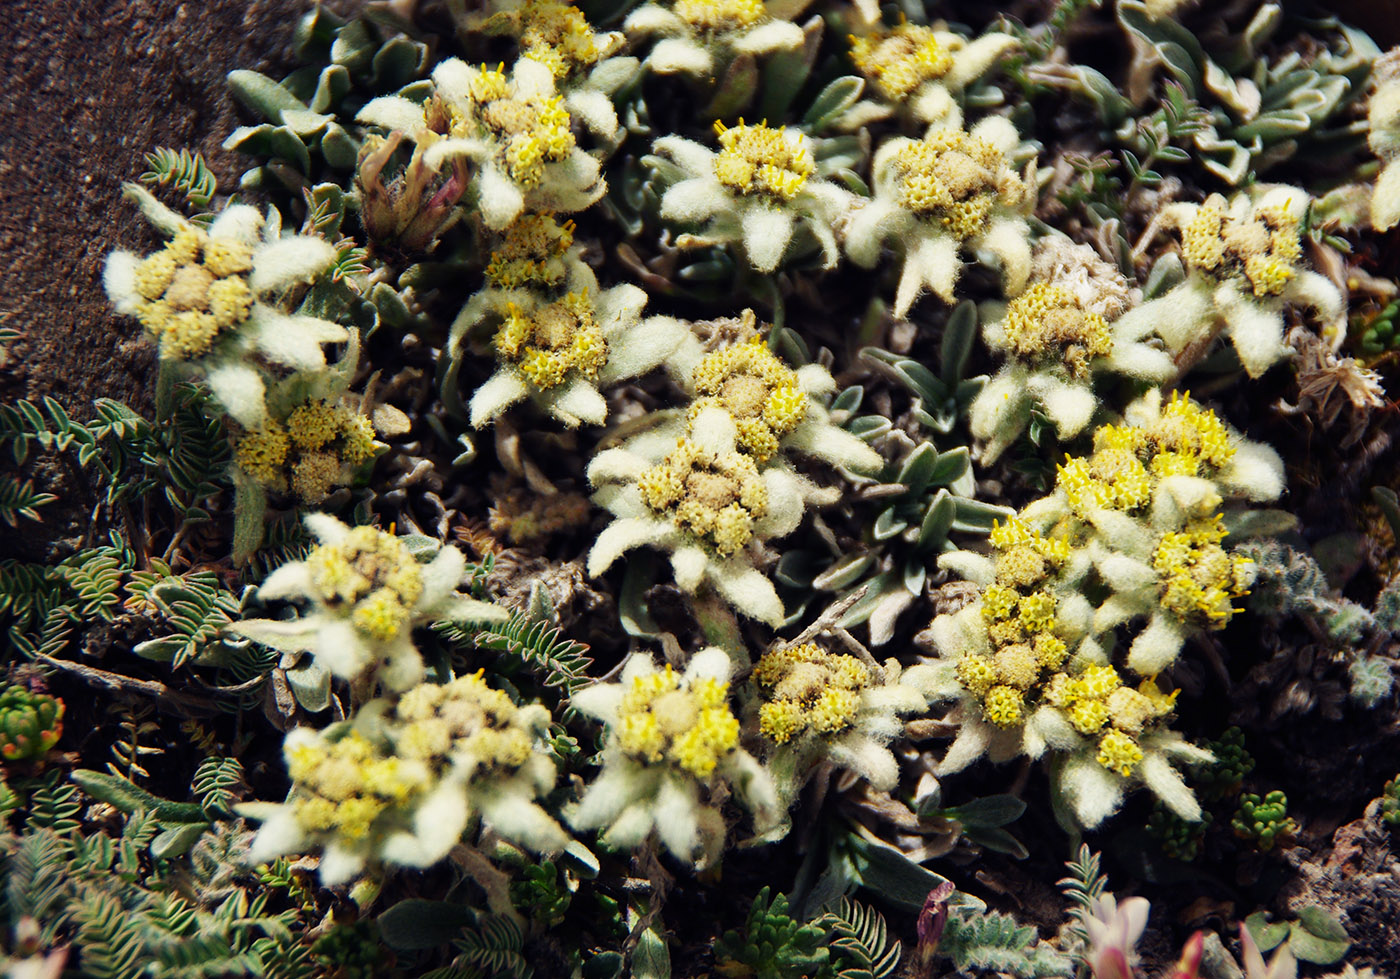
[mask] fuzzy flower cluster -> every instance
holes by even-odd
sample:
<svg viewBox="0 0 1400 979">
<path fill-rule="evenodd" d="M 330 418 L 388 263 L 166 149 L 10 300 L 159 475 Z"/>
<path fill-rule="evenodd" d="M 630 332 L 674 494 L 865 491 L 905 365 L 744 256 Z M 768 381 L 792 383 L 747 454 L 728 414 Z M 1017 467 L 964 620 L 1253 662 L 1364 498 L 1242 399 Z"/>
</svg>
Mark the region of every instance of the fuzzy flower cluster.
<svg viewBox="0 0 1400 979">
<path fill-rule="evenodd" d="M 543 64 L 560 81 L 586 71 L 611 54 L 622 42 L 621 35 L 597 33 L 579 9 L 571 4 L 552 0 L 528 0 L 511 8 L 494 13 L 485 20 L 484 29 L 489 33 L 508 33 L 518 38 L 521 57 Z"/>
<path fill-rule="evenodd" d="M 246 814 L 265 820 L 253 844 L 256 860 L 323 847 L 320 872 L 327 885 L 349 880 L 373 860 L 420 867 L 442 860 L 477 814 L 500 835 L 548 853 L 565 846 L 568 836 L 534 800 L 554 787 L 554 765 L 535 748 L 550 719 L 541 705 L 516 706 L 504 692 L 490 688 L 478 673 L 440 684 L 423 683 L 404 692 L 395 705 L 379 700 L 365 706 L 354 720 L 320 733 L 301 727 L 288 734 L 283 751 L 293 787 L 286 805 L 251 807 Z"/>
<path fill-rule="evenodd" d="M 932 631 L 944 668 L 944 698 L 961 700 L 962 728 L 940 770 L 957 771 L 985 752 L 998 761 L 1023 752 L 1037 757 L 1051 747 L 1067 755 L 1056 770 L 1058 787 L 1084 825 L 1094 825 L 1115 810 L 1129 779 L 1142 781 L 1182 818 L 1195 820 L 1201 810 L 1171 763 L 1207 758 L 1209 753 L 1188 745 L 1164 726 L 1177 694 L 1160 691 L 1154 678 L 1176 658 L 1187 635 L 1224 625 L 1253 576 L 1253 563 L 1227 552 L 1221 509 L 1224 498 L 1271 499 L 1282 489 L 1281 463 L 1270 449 L 1242 440 L 1202 406 L 1179 394 L 1164 404 L 1155 390 L 1129 407 L 1123 424 L 1099 427 L 1092 455 L 1066 460 L 1053 493 L 992 531 L 993 559 L 958 551 L 939 562 L 981 586 L 979 599 L 963 611 L 935 618 Z M 1125 659 L 1133 681 L 1109 660 L 1115 628 L 1146 618 Z M 1084 595 L 1106 593 L 1096 609 Z"/>
<path fill-rule="evenodd" d="M 252 268 L 253 249 L 244 241 L 230 237 L 214 239 L 196 227 L 180 231 L 164 248 L 142 260 L 135 268 L 134 285 L 139 301 L 134 314 L 158 343 L 162 359 L 185 360 L 201 357 L 212 347 L 220 333 L 234 329 L 248 319 L 254 299 L 247 277 Z"/>
<path fill-rule="evenodd" d="M 873 669 L 852 655 L 832 653 L 812 642 L 773 646 L 756 664 L 751 678 L 760 691 L 759 732 L 775 747 L 769 762 L 784 800 L 792 800 L 815 765 L 826 759 L 865 778 L 878 791 L 891 791 L 898 782 L 898 766 L 886 744 L 904 729 L 899 716 L 923 712 L 928 705 L 923 689 L 931 671 L 924 665 L 902 670 L 893 658 L 881 669 Z"/>
<path fill-rule="evenodd" d="M 872 682 L 871 670 L 853 655 L 828 653 L 812 642 L 798 646 L 772 649 L 755 665 L 753 678 L 769 696 L 760 709 L 760 731 L 776 744 L 785 744 L 808 733 L 830 738 L 853 728 L 860 706 L 861 692 Z"/>
<path fill-rule="evenodd" d="M 1375 87 L 1368 104 L 1368 144 L 1371 150 L 1382 162 L 1382 168 L 1376 179 L 1370 206 L 1372 227 L 1378 231 L 1388 230 L 1400 221 L 1400 166 L 1395 165 L 1400 156 L 1400 55 L 1393 49 L 1373 64 Z"/>
<path fill-rule="evenodd" d="M 645 64 L 648 71 L 658 74 L 682 73 L 696 77 L 721 77 L 730 63 L 740 56 L 754 56 L 798 48 L 803 42 L 803 30 L 792 21 L 807 3 L 787 4 L 782 17 L 773 16 L 763 0 L 672 0 L 668 3 L 648 3 L 630 13 L 622 28 L 630 39 L 656 38 Z"/>
<path fill-rule="evenodd" d="M 577 146 L 567 96 L 558 92 L 551 66 L 522 56 L 508 73 L 503 66 L 474 68 L 458 59 L 445 60 L 433 70 L 434 95 L 422 106 L 400 96 L 383 96 L 365 104 L 356 121 L 401 133 L 425 149 L 422 161 L 432 169 L 454 159 L 468 159 L 478 168 L 472 179 L 481 218 L 489 229 L 502 230 L 512 223 L 528 206 L 533 212 L 573 213 L 589 205 L 606 190 L 597 161 Z M 586 120 L 610 132 L 616 117 L 609 120 L 592 117 Z"/>
<path fill-rule="evenodd" d="M 902 108 L 917 122 L 955 128 L 962 126 L 962 110 L 959 100 L 964 89 L 988 73 L 1001 56 L 1016 46 L 1014 37 L 993 31 L 971 42 L 953 32 L 923 25 L 902 22 L 890 29 L 877 25 L 865 33 L 850 36 L 850 57 L 858 72 L 869 82 L 876 98 L 853 106 L 841 120 L 843 128 L 853 129 L 888 116 Z"/>
<path fill-rule="evenodd" d="M 1345 308 L 1345 296 L 1329 279 L 1304 267 L 1300 228 L 1309 197 L 1296 187 L 1278 186 L 1252 195 L 1243 192 L 1228 200 L 1215 194 L 1201 204 L 1174 204 L 1161 209 L 1153 226 L 1178 229 L 1186 279 L 1162 296 L 1131 311 L 1123 318 L 1135 329 L 1156 329 L 1174 355 L 1198 345 L 1203 349 L 1219 333 L 1227 335 L 1248 375 L 1256 377 L 1293 351 L 1284 341 L 1284 308 L 1298 304 L 1315 310 L 1328 336 L 1336 336 Z"/>
<path fill-rule="evenodd" d="M 988 117 L 968 132 L 958 128 L 933 129 L 921 140 L 896 138 L 885 141 L 874 155 L 873 170 L 875 197 L 853 212 L 846 233 L 846 251 L 857 264 L 869 268 L 876 266 L 882 244 L 891 239 L 904 251 L 894 310 L 902 318 L 925 287 L 949 303 L 962 266 L 959 254 L 962 247 L 985 248 L 1001 260 L 1008 294 L 1015 295 L 1024 288 L 1031 266 L 1028 226 L 1022 211 L 1032 197 L 1033 180 L 1017 175 L 1005 158 L 1020 141 L 1013 125 L 1002 117 Z"/>
<path fill-rule="evenodd" d="M 293 286 L 312 281 L 335 261 L 336 248 L 318 236 L 281 234 L 279 222 L 266 220 L 256 209 L 242 204 L 225 208 L 206 230 L 163 206 L 143 188 L 128 184 L 123 191 L 138 204 L 148 221 L 171 239 L 163 249 L 144 258 L 120 250 L 109 255 L 104 271 L 104 286 L 118 312 L 136 317 L 158 344 L 163 363 L 178 364 L 202 376 L 220 404 L 246 429 L 260 429 L 266 420 L 265 390 L 272 373 L 267 365 L 298 371 L 318 371 L 327 367 L 322 344 L 347 340 L 345 327 L 311 316 L 285 312 L 281 304 Z"/>
<path fill-rule="evenodd" d="M 746 124 L 742 121 L 730 128 L 717 121 L 715 129 L 721 149 L 717 152 L 683 137 L 667 136 L 654 141 L 654 152 L 671 162 L 682 177 L 667 188 L 661 200 L 661 217 L 670 221 L 703 226 L 703 234 L 687 236 L 683 243 L 692 248 L 730 242 L 740 244 L 751 267 L 764 274 L 774 271 L 788 252 L 798 226 L 810 233 L 820 247 L 826 268 L 834 266 L 839 256 L 833 224 L 849 209 L 851 194 L 830 181 L 816 178 L 814 158 L 805 134 L 765 124 Z"/>
<path fill-rule="evenodd" d="M 786 451 L 811 455 L 835 465 L 866 472 L 880 466 L 880 456 L 858 439 L 832 424 L 826 411 L 812 396 L 829 392 L 835 384 L 826 369 L 812 364 L 793 371 L 771 352 L 760 335 L 709 352 L 695 364 L 689 378 L 690 404 L 682 417 L 597 455 L 589 467 L 589 479 L 600 488 L 594 499 L 619 518 L 600 535 L 589 556 L 589 574 L 599 574 L 627 550 L 645 543 L 670 550 L 677 583 L 691 593 L 706 581 L 739 610 L 774 625 L 783 619 L 783 609 L 772 584 L 756 567 L 762 542 L 791 532 L 800 521 L 806 504 L 826 498 L 784 458 Z"/>
<path fill-rule="evenodd" d="M 595 685 L 575 693 L 571 704 L 578 710 L 603 721 L 607 729 L 602 772 L 568 817 L 575 828 L 604 830 L 603 839 L 616 846 L 635 847 L 654 833 L 679 860 L 709 863 L 718 855 L 728 831 L 717 805 L 726 790 L 734 793 L 753 815 L 760 831 L 777 818 L 777 798 L 768 772 L 738 744 L 740 726 L 729 705 L 730 658 L 724 651 L 712 647 L 695 654 L 681 674 L 668 664 L 659 670 L 649 657 L 633 655 L 624 669 L 619 683 Z"/>
<path fill-rule="evenodd" d="M 1083 292 L 1051 278 L 1034 281 L 1004 308 L 990 302 L 984 312 L 984 336 L 991 348 L 1004 352 L 1008 362 L 977 396 L 969 412 L 972 434 L 986 443 L 982 457 L 994 461 L 1027 427 L 1033 409 L 1040 409 L 1050 420 L 1063 440 L 1075 436 L 1089 424 L 1098 402 L 1093 387 L 1095 373 L 1112 372 L 1155 382 L 1165 381 L 1175 371 L 1170 355 L 1121 326 L 1122 320 L 1112 323 L 1082 298 Z"/>
<path fill-rule="evenodd" d="M 471 423 L 478 428 L 491 422 L 513 404 L 526 399 L 567 425 L 603 424 L 608 407 L 600 390 L 668 362 L 693 336 L 674 319 L 656 317 L 643 321 L 641 315 L 647 296 L 640 288 L 625 284 L 601 291 L 592 272 L 578 257 L 570 222 L 561 223 L 550 213 L 524 213 L 500 234 L 486 271 L 488 286 L 472 296 L 453 324 L 448 345 L 451 357 L 460 358 L 473 334 L 490 335 L 489 348 L 500 364 L 498 371 L 474 391 L 469 404 Z"/>
<path fill-rule="evenodd" d="M 332 403 L 326 400 L 314 400 L 297 405 L 282 422 L 270 417 L 261 430 L 244 433 L 235 442 L 234 455 L 237 465 L 264 489 L 294 493 L 302 502 L 313 505 L 322 502 L 334 487 L 348 484 L 355 469 L 372 458 L 384 445 L 375 439 L 375 431 L 369 419 L 342 402 Z"/>
<path fill-rule="evenodd" d="M 354 681 L 368 674 L 389 690 L 403 691 L 421 681 L 425 669 L 412 639 L 412 628 L 439 620 L 494 622 L 509 617 L 503 609 L 456 593 L 465 571 L 465 557 L 453 546 L 442 546 L 428 564 L 420 563 L 402 539 L 369 526 L 350 528 L 326 514 L 309 514 L 305 525 L 320 542 L 303 561 L 286 563 L 269 576 L 258 591 L 264 599 L 301 597 L 311 600 L 312 612 L 297 621 L 245 620 L 232 627 L 237 633 L 283 651 L 308 651 L 334 675 Z"/>
<path fill-rule="evenodd" d="M 691 425 L 702 410 L 714 407 L 722 408 L 734 419 L 738 430 L 738 447 L 759 463 L 765 462 L 779 450 L 781 440 L 792 433 L 807 416 L 810 398 L 800 385 L 798 374 L 774 355 L 762 338 L 757 335 L 746 342 L 732 345 L 706 356 L 692 374 L 692 383 L 696 396 L 686 413 Z"/>
</svg>

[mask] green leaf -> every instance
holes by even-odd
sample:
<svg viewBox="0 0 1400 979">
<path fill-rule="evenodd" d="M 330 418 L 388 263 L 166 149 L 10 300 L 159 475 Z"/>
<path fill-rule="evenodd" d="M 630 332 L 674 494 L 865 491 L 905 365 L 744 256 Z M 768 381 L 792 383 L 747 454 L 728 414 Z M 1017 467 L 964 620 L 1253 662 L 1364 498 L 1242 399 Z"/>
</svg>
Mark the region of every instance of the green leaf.
<svg viewBox="0 0 1400 979">
<path fill-rule="evenodd" d="M 1269 923 L 1267 913 L 1263 911 L 1258 911 L 1246 918 L 1244 924 L 1249 931 L 1256 944 L 1262 952 L 1268 952 L 1276 947 L 1289 937 L 1290 925 L 1284 922 Z"/>
<path fill-rule="evenodd" d="M 308 106 L 280 84 L 255 71 L 237 69 L 228 74 L 228 83 L 232 93 L 239 102 L 271 123 L 281 123 L 282 113 L 287 110 L 307 110 Z"/>
<path fill-rule="evenodd" d="M 952 526 L 957 507 L 955 499 L 947 489 L 940 489 L 925 513 L 917 542 L 917 548 L 922 550 L 933 544 L 941 544 L 946 541 L 947 535 Z"/>
<path fill-rule="evenodd" d="M 831 124 L 842 114 L 859 100 L 865 84 L 864 79 L 856 76 L 842 76 L 827 84 L 814 100 L 801 121 L 802 126 L 809 131 L 821 131 Z"/>
<path fill-rule="evenodd" d="M 668 946 L 663 938 L 653 929 L 648 929 L 641 934 L 631 960 L 633 979 L 671 979 L 672 969 Z"/>
<path fill-rule="evenodd" d="M 1318 938 L 1331 941 L 1350 942 L 1349 935 L 1336 916 L 1319 906 L 1309 905 L 1298 911 L 1298 921 L 1309 933 Z"/>
<path fill-rule="evenodd" d="M 905 485 L 909 496 L 917 498 L 922 495 L 938 465 L 939 453 L 932 443 L 924 442 L 915 448 L 905 459 L 898 473 L 897 481 Z"/>
<path fill-rule="evenodd" d="M 72 772 L 70 778 L 92 798 L 109 804 L 129 815 L 139 810 L 145 810 L 161 822 L 190 823 L 204 823 L 208 820 L 200 806 L 194 803 L 179 803 L 156 796 L 126 779 L 109 773 L 80 769 Z"/>
<path fill-rule="evenodd" d="M 990 828 L 1001 827 L 1018 819 L 1026 810 L 1026 802 L 1010 794 L 999 794 L 975 799 L 963 805 L 944 810 L 944 815 L 956 819 L 966 827 L 975 828 Z"/>
<path fill-rule="evenodd" d="M 971 300 L 963 300 L 954 310 L 947 321 L 940 347 L 941 379 L 950 390 L 956 388 L 963 378 L 967 363 L 976 338 L 978 322 L 977 307 Z"/>
<path fill-rule="evenodd" d="M 1352 944 L 1348 940 L 1336 941 L 1320 937 L 1295 923 L 1290 931 L 1288 946 L 1297 959 L 1319 965 L 1330 965 L 1340 961 L 1346 954 Z"/>
<path fill-rule="evenodd" d="M 187 823 L 161 831 L 152 842 L 150 848 L 152 856 L 158 859 L 173 858 L 183 856 L 189 852 L 198 841 L 212 826 L 208 823 Z"/>
</svg>

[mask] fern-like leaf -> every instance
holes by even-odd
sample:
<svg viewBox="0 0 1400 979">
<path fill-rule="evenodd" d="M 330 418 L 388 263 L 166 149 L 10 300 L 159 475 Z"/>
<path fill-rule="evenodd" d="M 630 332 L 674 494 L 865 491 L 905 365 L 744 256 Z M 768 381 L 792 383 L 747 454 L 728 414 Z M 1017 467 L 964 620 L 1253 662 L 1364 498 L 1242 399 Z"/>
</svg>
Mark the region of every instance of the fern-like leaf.
<svg viewBox="0 0 1400 979">
<path fill-rule="evenodd" d="M 138 923 L 115 894 L 91 889 L 73 914 L 78 927 L 75 944 L 80 949 L 82 973 L 95 979 L 136 979 L 144 970 L 142 934 Z"/>
<path fill-rule="evenodd" d="M 497 628 L 477 633 L 474 640 L 480 648 L 501 651 L 520 660 L 541 678 L 543 685 L 562 688 L 566 695 L 591 682 L 586 670 L 592 661 L 586 654 L 588 646 L 563 636 L 560 629 L 543 620 L 535 620 L 514 612 L 508 621 Z"/>
<path fill-rule="evenodd" d="M 494 979 L 531 979 L 533 971 L 521 953 L 523 936 L 519 928 L 510 918 L 500 915 L 482 915 L 477 928 L 468 928 L 454 943 L 460 952 L 455 963 L 459 967 L 475 967 Z"/>
<path fill-rule="evenodd" d="M 196 771 L 193 781 L 193 790 L 202 810 L 212 820 L 232 817 L 232 805 L 240 796 L 244 788 L 244 768 L 236 758 L 205 758 Z"/>
<path fill-rule="evenodd" d="M 4 476 L 0 478 L 0 519 L 13 528 L 18 526 L 18 522 L 21 517 L 40 522 L 42 518 L 38 512 L 39 508 L 56 501 L 57 496 L 35 489 L 32 480 L 21 481 L 13 477 Z"/>
<path fill-rule="evenodd" d="M 139 176 L 142 182 L 152 186 L 171 187 L 184 196 L 190 205 L 200 210 L 208 209 L 217 191 L 217 178 L 199 153 L 191 154 L 188 149 L 175 150 L 161 147 L 146 155 L 145 162 L 150 169 Z"/>
<path fill-rule="evenodd" d="M 897 940 L 891 942 L 888 935 L 885 918 L 871 907 L 843 897 L 837 910 L 827 912 L 817 919 L 815 923 L 829 929 L 833 937 L 828 941 L 837 965 L 837 975 L 842 979 L 884 979 L 895 971 L 901 958 L 902 946 Z"/>
</svg>

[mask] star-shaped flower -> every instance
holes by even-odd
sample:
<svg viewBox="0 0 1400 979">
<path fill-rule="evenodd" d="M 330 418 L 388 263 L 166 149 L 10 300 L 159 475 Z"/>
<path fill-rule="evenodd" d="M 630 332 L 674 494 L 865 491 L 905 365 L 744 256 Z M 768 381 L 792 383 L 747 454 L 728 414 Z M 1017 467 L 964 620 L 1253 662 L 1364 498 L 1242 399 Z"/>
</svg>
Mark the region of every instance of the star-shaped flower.
<svg viewBox="0 0 1400 979">
<path fill-rule="evenodd" d="M 264 372 L 255 358 L 292 370 L 314 371 L 326 368 L 323 344 L 347 340 L 345 327 L 313 316 L 285 312 L 277 302 L 289 287 L 315 279 L 335 261 L 337 249 L 324 239 L 313 235 L 281 235 L 280 219 L 267 219 L 251 205 L 227 206 L 206 230 L 165 207 L 141 187 L 127 183 L 123 193 L 137 203 L 150 223 L 171 239 L 164 249 L 144 258 L 122 250 L 109 255 L 104 271 L 104 287 L 119 312 L 137 317 L 159 346 L 162 361 L 183 363 L 202 375 L 217 399 L 245 429 L 260 429 L 266 417 Z"/>
</svg>

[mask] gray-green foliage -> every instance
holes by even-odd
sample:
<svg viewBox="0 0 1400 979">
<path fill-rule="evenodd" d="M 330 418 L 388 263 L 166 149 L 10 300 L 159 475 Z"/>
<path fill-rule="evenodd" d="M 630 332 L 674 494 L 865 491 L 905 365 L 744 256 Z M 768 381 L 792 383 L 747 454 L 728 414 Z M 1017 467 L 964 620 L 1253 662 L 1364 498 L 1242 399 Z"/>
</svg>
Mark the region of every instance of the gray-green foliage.
<svg viewBox="0 0 1400 979">
<path fill-rule="evenodd" d="M 1290 922 L 1270 922 L 1267 912 L 1259 911 L 1249 916 L 1244 922 L 1262 953 L 1285 944 L 1297 960 L 1320 965 L 1332 965 L 1340 961 L 1351 947 L 1351 940 L 1345 929 L 1335 915 L 1316 905 L 1309 905 L 1299 911 L 1297 920 Z"/>
<path fill-rule="evenodd" d="M 1009 516 L 1010 509 L 977 501 L 970 453 L 965 445 L 940 451 L 932 440 L 916 441 L 903 431 L 893 431 L 889 418 L 857 414 L 864 399 L 864 388 L 852 387 L 838 394 L 830 409 L 846 429 L 875 445 L 886 445 L 895 456 L 858 496 L 872 509 L 866 537 L 856 548 L 832 549 L 828 555 L 796 550 L 786 553 L 777 568 L 776 580 L 798 594 L 833 592 L 839 600 L 861 593 L 838 623 L 847 629 L 868 621 L 873 645 L 890 641 L 897 617 L 921 596 L 939 554 L 958 549 L 949 536 L 954 533 L 988 534 L 995 520 Z M 912 393 L 911 415 L 917 426 L 947 435 L 986 381 L 986 376 L 963 377 L 977 329 L 976 307 L 965 301 L 949 317 L 941 344 L 939 374 L 916 360 L 868 347 L 861 357 Z"/>
<path fill-rule="evenodd" d="M 1020 977 L 1067 976 L 1073 974 L 1069 957 L 1039 941 L 1035 927 L 1019 925 L 1012 916 L 988 909 L 986 903 L 972 895 L 958 892 L 948 899 L 948 917 L 938 948 L 939 954 L 950 958 L 961 973 L 970 970 L 1008 973 Z"/>
<path fill-rule="evenodd" d="M 1344 597 L 1334 589 L 1316 560 L 1309 554 L 1277 540 L 1248 540 L 1238 551 L 1254 560 L 1259 572 L 1248 599 L 1252 611 L 1278 620 L 1292 614 L 1313 620 L 1331 641 L 1348 651 L 1350 658 L 1347 664 L 1351 698 L 1366 708 L 1375 707 L 1393 688 L 1393 673 L 1388 659 L 1375 655 L 1363 641 L 1369 637 L 1380 640 L 1395 632 L 1400 606 L 1400 587 L 1393 581 L 1378 595 L 1375 613 Z"/>
<path fill-rule="evenodd" d="M 1264 50 L 1287 20 L 1277 3 L 1262 4 L 1248 22 L 1207 47 L 1198 34 L 1167 17 L 1152 18 L 1142 0 L 1124 0 L 1116 5 L 1120 26 L 1159 58 L 1166 76 L 1180 86 L 1201 124 L 1180 134 L 1171 162 L 1195 161 L 1213 178 L 1235 187 L 1294 156 L 1304 146 L 1331 152 L 1358 145 L 1365 129 L 1347 114 L 1348 107 L 1365 92 L 1371 62 L 1381 53 L 1366 35 L 1330 19 L 1302 22 L 1296 26 L 1322 45 L 1308 56 L 1295 49 L 1270 57 Z M 1077 65 L 1072 85 L 1094 102 L 1102 120 L 1115 130 L 1114 137 L 1130 152 L 1147 153 L 1150 133 L 1159 132 L 1169 108 L 1143 117 L 1131 101 L 1094 70 Z"/>
</svg>

